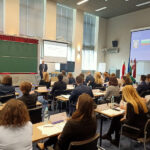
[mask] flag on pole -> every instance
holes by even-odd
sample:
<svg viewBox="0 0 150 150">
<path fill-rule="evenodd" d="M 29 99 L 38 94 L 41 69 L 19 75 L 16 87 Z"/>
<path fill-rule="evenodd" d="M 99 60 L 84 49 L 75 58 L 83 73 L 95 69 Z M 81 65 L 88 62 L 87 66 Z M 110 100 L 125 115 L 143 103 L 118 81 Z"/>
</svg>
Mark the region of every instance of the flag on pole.
<svg viewBox="0 0 150 150">
<path fill-rule="evenodd" d="M 136 78 L 136 59 L 134 59 L 134 63 L 132 67 L 133 73 L 133 77 Z"/>
<path fill-rule="evenodd" d="M 122 77 L 121 77 L 122 79 L 125 74 L 126 66 L 125 65 L 125 61 L 124 64 L 122 66 Z"/>
<path fill-rule="evenodd" d="M 132 75 L 132 66 L 131 68 L 132 59 L 130 64 L 130 59 L 129 57 L 128 66 L 128 74 L 130 72 Z"/>
</svg>

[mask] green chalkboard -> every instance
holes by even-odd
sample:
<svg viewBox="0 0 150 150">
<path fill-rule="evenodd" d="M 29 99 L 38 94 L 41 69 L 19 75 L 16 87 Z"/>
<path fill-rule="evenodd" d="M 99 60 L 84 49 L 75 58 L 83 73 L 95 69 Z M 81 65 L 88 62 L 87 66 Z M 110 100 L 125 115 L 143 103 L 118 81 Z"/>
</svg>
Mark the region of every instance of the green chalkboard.
<svg viewBox="0 0 150 150">
<path fill-rule="evenodd" d="M 4 72 L 17 73 L 24 73 L 37 72 L 37 44 L 22 43 L 18 42 L 10 41 L 6 41 L 0 40 L 0 73 Z"/>
</svg>

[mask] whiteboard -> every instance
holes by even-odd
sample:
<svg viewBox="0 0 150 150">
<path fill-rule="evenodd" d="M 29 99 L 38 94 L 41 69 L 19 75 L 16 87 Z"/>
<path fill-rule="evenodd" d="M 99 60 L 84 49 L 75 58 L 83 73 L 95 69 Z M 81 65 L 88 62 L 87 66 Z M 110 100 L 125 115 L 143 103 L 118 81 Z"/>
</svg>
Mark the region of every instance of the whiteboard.
<svg viewBox="0 0 150 150">
<path fill-rule="evenodd" d="M 63 43 L 52 41 L 44 41 L 44 60 L 47 62 L 52 63 L 50 62 L 55 63 L 66 63 L 67 61 L 68 43 L 67 45 L 67 43 Z"/>
</svg>

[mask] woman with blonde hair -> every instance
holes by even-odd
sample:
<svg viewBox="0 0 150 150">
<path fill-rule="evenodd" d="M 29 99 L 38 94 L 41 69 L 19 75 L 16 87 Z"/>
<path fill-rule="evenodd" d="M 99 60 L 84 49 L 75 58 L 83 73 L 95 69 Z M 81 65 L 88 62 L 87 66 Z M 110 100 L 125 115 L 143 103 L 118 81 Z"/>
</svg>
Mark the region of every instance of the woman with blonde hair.
<svg viewBox="0 0 150 150">
<path fill-rule="evenodd" d="M 4 107 L 1 112 L 0 119 L 0 149 L 7 150 L 32 150 L 32 124 L 29 117 L 28 111 L 25 105 L 22 101 L 14 99 L 12 99 L 8 101 Z"/>
<path fill-rule="evenodd" d="M 49 73 L 47 72 L 43 72 L 43 79 L 41 80 L 40 81 L 39 85 L 44 86 L 46 86 L 48 89 L 51 85 L 51 81 L 50 80 Z"/>
<path fill-rule="evenodd" d="M 147 116 L 148 110 L 144 99 L 138 95 L 137 91 L 135 89 L 132 85 L 127 85 L 123 88 L 122 92 L 123 100 L 127 103 L 126 106 L 126 117 L 122 122 L 140 129 L 142 130 L 138 133 L 136 133 L 136 136 L 139 137 L 143 137 L 144 129 L 145 128 L 143 128 L 147 120 Z M 114 118 L 113 119 L 110 126 L 109 131 L 101 138 L 110 140 L 114 144 L 118 146 L 119 144 L 119 140 L 120 136 L 119 134 L 121 126 L 121 124 L 120 120 L 122 117 L 123 116 L 119 116 Z M 115 131 L 115 140 L 112 140 L 111 136 Z M 128 131 L 126 132 L 130 132 L 132 131 Z"/>
</svg>

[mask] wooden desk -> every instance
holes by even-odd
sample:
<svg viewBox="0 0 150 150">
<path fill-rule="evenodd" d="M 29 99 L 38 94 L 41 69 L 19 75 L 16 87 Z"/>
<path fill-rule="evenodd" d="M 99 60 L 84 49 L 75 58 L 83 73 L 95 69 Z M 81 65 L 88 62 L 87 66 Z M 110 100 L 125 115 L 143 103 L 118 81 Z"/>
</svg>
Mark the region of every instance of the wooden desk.
<svg viewBox="0 0 150 150">
<path fill-rule="evenodd" d="M 51 91 L 51 89 L 43 90 L 37 90 L 39 89 L 35 90 L 35 92 L 40 93 L 47 93 Z"/>
<path fill-rule="evenodd" d="M 39 129 L 37 128 L 40 126 L 45 125 L 43 124 L 47 125 L 45 124 L 50 124 L 50 122 L 47 123 L 43 122 L 39 122 L 41 123 L 33 124 L 32 129 L 33 127 L 32 141 L 32 142 L 36 142 L 40 140 L 42 140 L 46 138 L 56 136 L 60 134 L 62 132 L 63 128 L 63 127 L 58 131 L 55 132 L 50 135 L 44 134 L 41 133 L 43 132 Z M 55 124 L 54 127 L 57 125 L 59 124 Z"/>
<path fill-rule="evenodd" d="M 56 96 L 56 99 L 59 101 L 65 102 L 69 101 L 69 98 L 66 98 L 60 95 L 61 96 Z"/>
<path fill-rule="evenodd" d="M 41 106 L 43 104 L 41 103 L 38 101 L 37 100 L 36 106 Z M 6 103 L 5 103 L 1 105 L 0 106 L 0 112 L 2 110 Z"/>
<path fill-rule="evenodd" d="M 103 122 L 103 117 L 110 118 L 111 119 L 118 116 L 123 115 L 125 111 L 121 109 L 120 110 L 120 111 L 115 110 L 110 108 L 109 105 L 111 104 L 106 105 L 108 104 L 101 104 L 103 105 L 98 105 L 96 109 L 95 108 L 95 112 L 100 114 L 102 116 L 100 120 L 100 147 L 102 143 L 102 136 Z M 119 109 L 118 107 L 117 109 Z"/>
<path fill-rule="evenodd" d="M 95 98 L 103 96 L 106 94 L 106 91 L 100 91 L 98 92 L 93 92 L 93 94 Z"/>
</svg>

